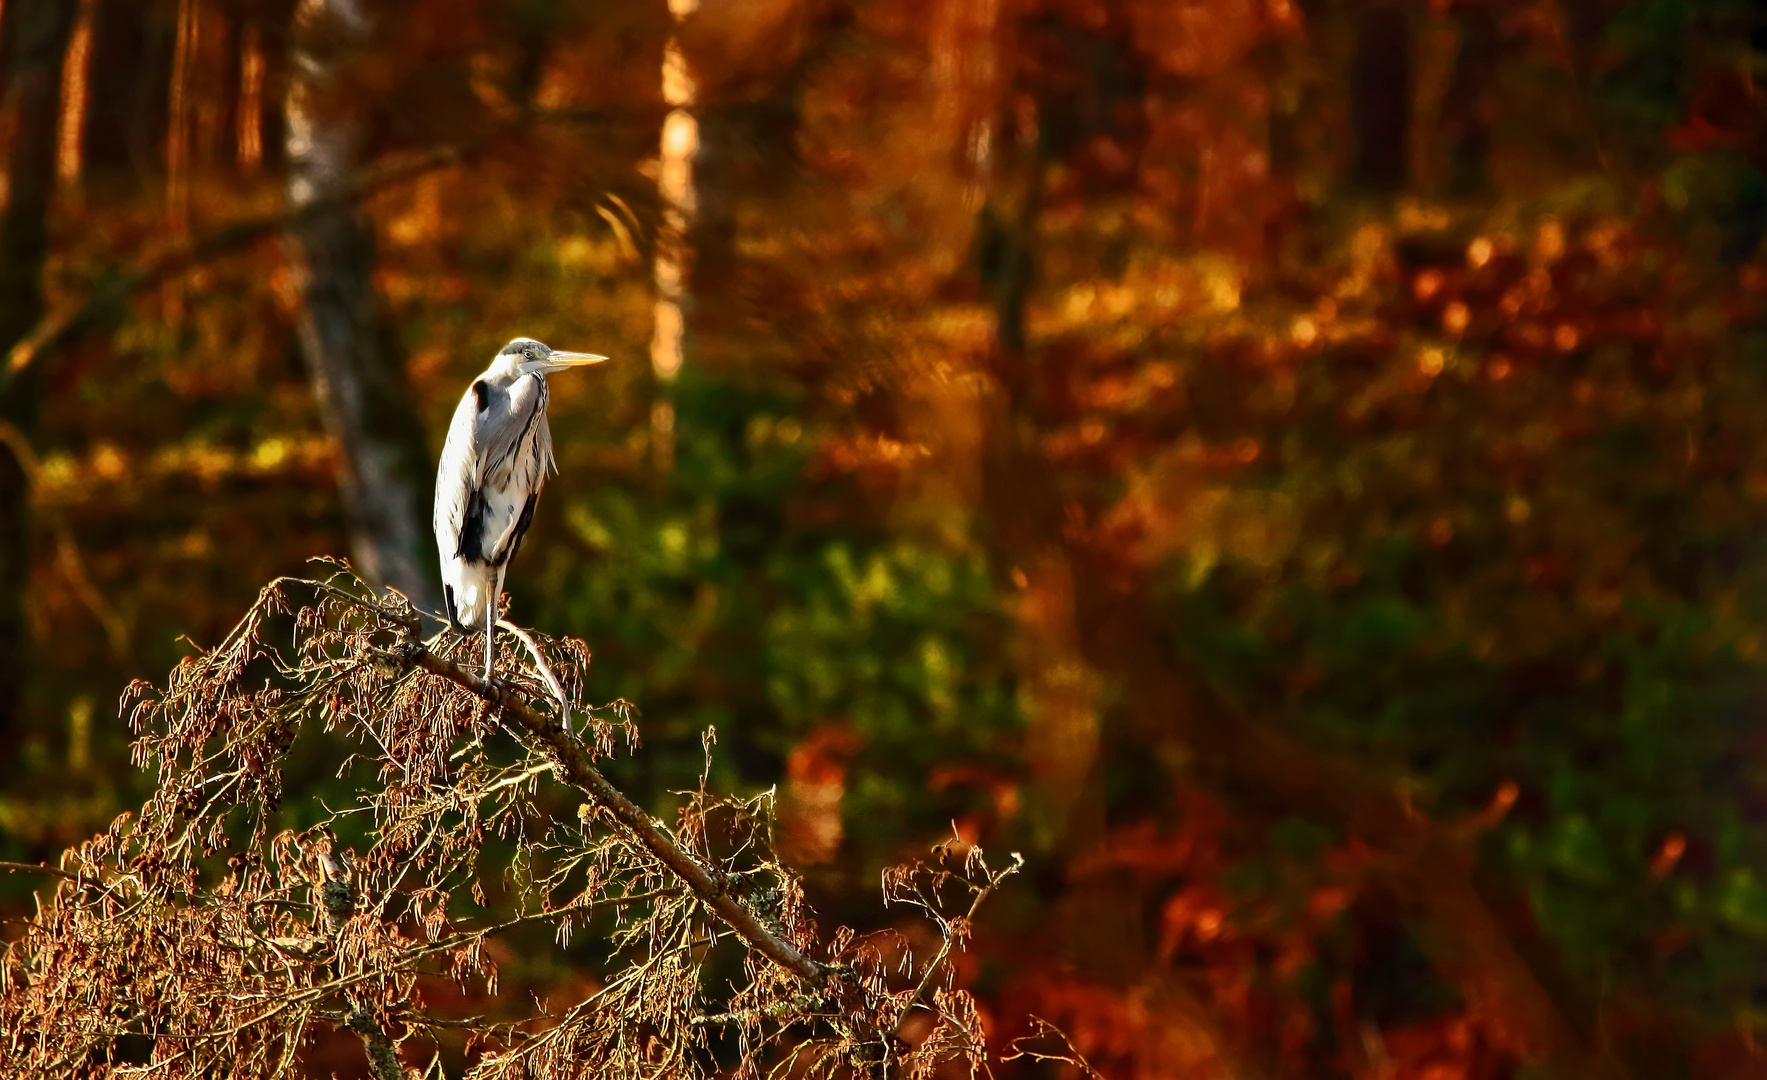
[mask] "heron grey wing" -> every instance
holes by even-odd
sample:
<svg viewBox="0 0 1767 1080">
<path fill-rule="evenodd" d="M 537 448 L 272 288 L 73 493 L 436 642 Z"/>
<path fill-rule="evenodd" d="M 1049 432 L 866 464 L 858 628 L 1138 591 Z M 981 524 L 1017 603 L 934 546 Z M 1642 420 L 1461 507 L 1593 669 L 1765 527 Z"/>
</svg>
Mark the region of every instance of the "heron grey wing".
<svg viewBox="0 0 1767 1080">
<path fill-rule="evenodd" d="M 438 465 L 433 512 L 433 524 L 439 552 L 444 559 L 465 555 L 462 543 L 468 507 L 477 484 L 479 470 L 474 435 L 478 398 L 474 391 L 469 389 L 455 411 Z"/>
<path fill-rule="evenodd" d="M 542 376 L 525 376 L 510 388 L 510 410 L 513 415 L 524 417 L 525 422 L 500 460 L 486 470 L 485 494 L 497 501 L 494 523 L 500 527 L 495 538 L 486 537 L 486 558 L 501 563 L 512 557 L 531 521 L 535 503 L 544 481 L 550 455 L 550 439 L 546 415 L 547 389 Z"/>
<path fill-rule="evenodd" d="M 473 440 L 478 457 L 478 468 L 475 486 L 480 489 L 490 488 L 503 489 L 510 483 L 513 474 L 521 471 L 523 456 L 532 452 L 529 437 L 537 420 L 543 424 L 546 399 L 544 383 L 538 376 L 528 375 L 517 379 L 506 391 L 494 388 L 474 417 Z"/>
</svg>

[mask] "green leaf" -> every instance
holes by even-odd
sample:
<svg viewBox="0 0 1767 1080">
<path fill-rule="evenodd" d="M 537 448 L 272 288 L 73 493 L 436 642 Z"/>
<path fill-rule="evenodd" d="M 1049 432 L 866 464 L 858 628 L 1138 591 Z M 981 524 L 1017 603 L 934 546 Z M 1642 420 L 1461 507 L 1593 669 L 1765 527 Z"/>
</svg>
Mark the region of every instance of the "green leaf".
<svg viewBox="0 0 1767 1080">
<path fill-rule="evenodd" d="M 1767 938 L 1767 889 L 1750 868 L 1737 868 L 1727 876 L 1719 898 L 1718 910 L 1721 917 L 1737 929 L 1753 937 Z"/>
</svg>

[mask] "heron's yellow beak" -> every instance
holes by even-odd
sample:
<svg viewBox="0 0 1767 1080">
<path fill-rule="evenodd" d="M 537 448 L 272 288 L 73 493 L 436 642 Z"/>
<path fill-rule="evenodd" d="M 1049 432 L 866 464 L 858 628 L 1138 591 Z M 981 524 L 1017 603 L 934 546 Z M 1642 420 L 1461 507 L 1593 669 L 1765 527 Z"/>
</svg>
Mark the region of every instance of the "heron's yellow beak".
<svg viewBox="0 0 1767 1080">
<path fill-rule="evenodd" d="M 607 357 L 593 354 L 555 350 L 550 352 L 546 359 L 549 368 L 560 370 L 567 368 L 590 365 L 606 361 Z"/>
</svg>

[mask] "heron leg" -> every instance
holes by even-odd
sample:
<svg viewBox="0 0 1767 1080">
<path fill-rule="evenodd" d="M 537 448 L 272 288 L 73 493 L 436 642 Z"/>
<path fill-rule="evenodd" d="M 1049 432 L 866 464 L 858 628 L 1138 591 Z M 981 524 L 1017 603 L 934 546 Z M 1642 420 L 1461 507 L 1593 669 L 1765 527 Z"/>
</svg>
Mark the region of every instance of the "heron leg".
<svg viewBox="0 0 1767 1080">
<path fill-rule="evenodd" d="M 488 683 L 493 678 L 495 625 L 498 620 L 500 601 L 506 566 L 500 564 L 496 569 L 495 586 L 487 606 L 486 615 L 486 626 L 485 679 Z"/>
<path fill-rule="evenodd" d="M 485 631 L 486 635 L 485 650 L 485 667 L 484 678 L 487 683 L 492 679 L 494 662 L 494 638 L 496 615 L 496 602 L 494 597 L 487 607 Z"/>
</svg>

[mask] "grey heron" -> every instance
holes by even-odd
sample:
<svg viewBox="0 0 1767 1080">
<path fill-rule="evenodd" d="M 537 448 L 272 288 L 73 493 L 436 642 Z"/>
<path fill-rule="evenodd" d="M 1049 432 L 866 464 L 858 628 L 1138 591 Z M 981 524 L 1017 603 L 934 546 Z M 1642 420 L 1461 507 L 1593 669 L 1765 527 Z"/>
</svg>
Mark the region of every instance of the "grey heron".
<svg viewBox="0 0 1767 1080">
<path fill-rule="evenodd" d="M 456 408 L 438 467 L 434 507 L 434 522 L 449 622 L 462 635 L 481 625 L 485 631 L 485 679 L 492 679 L 495 628 L 505 572 L 528 530 L 547 473 L 557 471 L 547 417 L 547 374 L 604 361 L 604 356 L 554 350 L 530 338 L 516 338 L 501 348 L 486 370 L 473 381 Z"/>
</svg>

